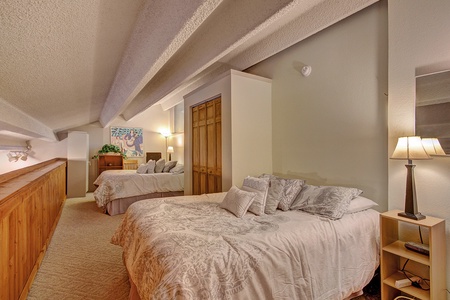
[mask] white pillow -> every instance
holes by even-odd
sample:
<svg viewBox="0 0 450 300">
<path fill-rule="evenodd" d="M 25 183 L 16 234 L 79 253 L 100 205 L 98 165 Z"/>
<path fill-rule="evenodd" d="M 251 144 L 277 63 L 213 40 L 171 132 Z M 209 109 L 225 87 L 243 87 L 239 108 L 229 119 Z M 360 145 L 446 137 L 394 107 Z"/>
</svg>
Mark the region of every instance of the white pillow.
<svg viewBox="0 0 450 300">
<path fill-rule="evenodd" d="M 162 173 L 163 170 L 165 165 L 165 159 L 162 158 L 157 161 L 154 169 L 154 173 Z"/>
<path fill-rule="evenodd" d="M 248 176 L 244 180 L 242 190 L 256 193 L 256 195 L 248 210 L 253 213 L 257 215 L 263 215 L 264 213 L 266 201 L 267 196 L 269 187 L 269 178 L 257 178 Z"/>
<path fill-rule="evenodd" d="M 177 164 L 176 166 L 169 171 L 169 173 L 178 174 L 184 173 L 184 165 L 182 164 Z"/>
<path fill-rule="evenodd" d="M 136 171 L 136 173 L 141 174 L 143 174 L 147 172 L 147 168 L 148 168 L 147 164 L 141 164 Z"/>
<path fill-rule="evenodd" d="M 153 170 L 155 170 L 156 162 L 155 160 L 149 160 L 147 164 L 147 173 L 152 174 L 156 172 Z"/>
<path fill-rule="evenodd" d="M 352 200 L 351 201 L 347 210 L 346 214 L 354 213 L 368 209 L 372 208 L 379 205 L 377 203 L 369 199 L 362 196 L 358 196 Z"/>
<path fill-rule="evenodd" d="M 257 193 L 248 192 L 241 190 L 235 186 L 232 186 L 221 203 L 220 202 L 220 207 L 225 209 L 229 211 L 235 215 L 240 218 L 245 215 L 249 207 L 253 201 Z"/>
</svg>

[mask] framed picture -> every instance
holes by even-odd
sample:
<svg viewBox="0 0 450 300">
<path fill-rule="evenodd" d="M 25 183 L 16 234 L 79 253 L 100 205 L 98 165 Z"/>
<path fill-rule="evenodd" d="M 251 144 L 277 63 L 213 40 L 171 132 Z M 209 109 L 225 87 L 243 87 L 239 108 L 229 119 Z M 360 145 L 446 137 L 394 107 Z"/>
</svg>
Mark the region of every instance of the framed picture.
<svg viewBox="0 0 450 300">
<path fill-rule="evenodd" d="M 124 152 L 127 157 L 144 157 L 143 140 L 143 128 L 115 127 L 111 127 L 111 144 L 116 145 Z"/>
</svg>

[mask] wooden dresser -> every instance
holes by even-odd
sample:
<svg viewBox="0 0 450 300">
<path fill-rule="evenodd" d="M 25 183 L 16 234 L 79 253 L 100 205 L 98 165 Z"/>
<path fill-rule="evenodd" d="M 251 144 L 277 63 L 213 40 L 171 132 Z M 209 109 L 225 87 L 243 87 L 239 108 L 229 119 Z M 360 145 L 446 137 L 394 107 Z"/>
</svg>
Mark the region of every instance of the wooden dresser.
<svg viewBox="0 0 450 300">
<path fill-rule="evenodd" d="M 98 160 L 98 175 L 100 175 L 103 171 L 110 170 L 119 170 L 123 169 L 123 159 L 121 155 L 108 155 L 104 154 L 106 155 L 99 155 Z"/>
</svg>

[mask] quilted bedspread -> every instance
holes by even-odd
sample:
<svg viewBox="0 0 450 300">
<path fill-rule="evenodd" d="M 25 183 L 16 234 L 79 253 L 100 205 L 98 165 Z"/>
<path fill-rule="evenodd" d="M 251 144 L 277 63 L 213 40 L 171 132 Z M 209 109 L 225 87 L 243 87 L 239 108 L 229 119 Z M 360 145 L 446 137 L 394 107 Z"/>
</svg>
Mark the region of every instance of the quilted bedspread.
<svg viewBox="0 0 450 300">
<path fill-rule="evenodd" d="M 94 193 L 94 197 L 98 206 L 99 207 L 103 207 L 108 203 L 116 199 L 160 192 L 175 192 L 184 190 L 184 174 L 161 173 L 147 174 L 139 174 L 134 170 L 109 170 L 101 173 L 99 177 L 95 180 L 94 185 L 98 186 Z"/>
<path fill-rule="evenodd" d="M 139 201 L 130 206 L 122 222 L 112 238 L 112 243 L 123 247 L 124 259 L 130 278 L 136 285 L 141 299 L 331 299 L 343 299 L 360 290 L 370 281 L 379 263 L 379 213 L 371 210 L 345 215 L 341 220 L 330 220 L 299 211 L 278 211 L 273 215 L 256 216 L 248 212 L 242 219 L 219 207 L 219 205 L 226 193 L 176 197 Z"/>
</svg>

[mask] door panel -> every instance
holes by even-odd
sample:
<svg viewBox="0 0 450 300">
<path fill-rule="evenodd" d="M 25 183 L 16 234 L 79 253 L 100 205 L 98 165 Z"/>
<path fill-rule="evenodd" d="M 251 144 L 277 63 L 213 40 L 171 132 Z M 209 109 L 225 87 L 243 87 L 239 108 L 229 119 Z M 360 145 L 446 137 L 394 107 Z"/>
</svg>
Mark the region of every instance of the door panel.
<svg viewBox="0 0 450 300">
<path fill-rule="evenodd" d="M 217 98 L 201 104 L 192 108 L 192 148 L 193 172 L 192 176 L 193 186 L 193 194 L 212 193 L 222 191 L 221 174 L 222 161 L 221 148 L 221 99 Z"/>
</svg>

